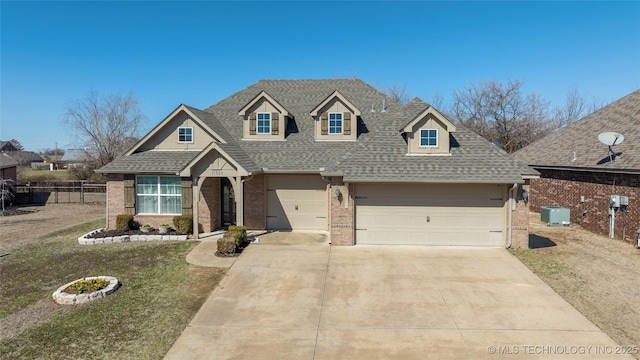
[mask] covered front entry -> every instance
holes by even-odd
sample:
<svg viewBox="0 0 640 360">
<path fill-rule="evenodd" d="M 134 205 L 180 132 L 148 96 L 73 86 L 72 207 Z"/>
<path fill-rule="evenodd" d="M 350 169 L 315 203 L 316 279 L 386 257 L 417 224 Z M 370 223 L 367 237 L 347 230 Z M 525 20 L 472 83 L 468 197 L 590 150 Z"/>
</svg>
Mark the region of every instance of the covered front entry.
<svg viewBox="0 0 640 360">
<path fill-rule="evenodd" d="M 356 244 L 372 244 L 470 246 L 501 247 L 505 244 L 505 230 L 504 210 L 506 191 L 504 185 L 488 184 L 357 184 L 356 189 Z"/>
<path fill-rule="evenodd" d="M 272 230 L 326 230 L 328 217 L 328 201 L 327 190 L 328 184 L 318 175 L 267 175 L 266 179 L 267 219 L 267 229 Z"/>
</svg>

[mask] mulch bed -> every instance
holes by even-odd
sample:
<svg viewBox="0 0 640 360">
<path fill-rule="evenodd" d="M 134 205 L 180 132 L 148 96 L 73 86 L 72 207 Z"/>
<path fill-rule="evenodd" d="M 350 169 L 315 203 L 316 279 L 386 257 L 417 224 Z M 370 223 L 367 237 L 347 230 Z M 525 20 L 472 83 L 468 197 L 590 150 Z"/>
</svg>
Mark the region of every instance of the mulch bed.
<svg viewBox="0 0 640 360">
<path fill-rule="evenodd" d="M 90 238 L 99 238 L 120 236 L 127 235 L 185 235 L 174 230 L 167 231 L 166 233 L 161 233 L 156 229 L 153 230 L 146 232 L 139 230 L 118 231 L 116 230 L 106 230 L 98 232 L 94 234 L 88 235 L 85 237 Z"/>
<path fill-rule="evenodd" d="M 5 211 L 1 211 L 0 209 L 0 216 L 11 216 L 28 214 L 33 213 L 38 211 L 36 210 L 31 210 L 11 209 L 6 209 Z"/>
</svg>

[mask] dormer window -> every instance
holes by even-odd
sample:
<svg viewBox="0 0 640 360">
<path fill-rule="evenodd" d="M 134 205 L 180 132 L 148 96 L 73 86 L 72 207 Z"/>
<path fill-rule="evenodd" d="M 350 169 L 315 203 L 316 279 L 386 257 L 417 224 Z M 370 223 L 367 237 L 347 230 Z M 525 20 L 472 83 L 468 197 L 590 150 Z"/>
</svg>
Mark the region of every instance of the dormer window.
<svg viewBox="0 0 640 360">
<path fill-rule="evenodd" d="M 288 119 L 290 116 L 289 112 L 278 102 L 264 91 L 262 91 L 242 108 L 238 114 L 242 117 L 243 125 L 243 140 L 276 141 L 281 141 L 285 140 Z"/>
<path fill-rule="evenodd" d="M 420 129 L 420 146 L 423 147 L 437 147 L 438 145 L 437 141 L 438 139 L 438 133 L 437 129 Z"/>
<path fill-rule="evenodd" d="M 435 156 L 450 155 L 450 134 L 456 131 L 455 125 L 445 116 L 432 107 L 418 99 L 415 99 L 405 106 L 406 111 L 410 117 L 408 122 L 400 131 L 403 135 L 407 143 L 407 155 L 412 156 Z"/>
<path fill-rule="evenodd" d="M 357 131 L 358 127 L 358 118 L 361 114 L 359 110 L 347 99 L 337 91 L 335 91 L 309 112 L 314 119 L 314 136 L 316 141 L 356 141 L 358 135 Z"/>
<path fill-rule="evenodd" d="M 329 113 L 329 134 L 342 134 L 343 132 L 343 114 L 341 113 Z"/>
<path fill-rule="evenodd" d="M 257 113 L 257 133 L 260 134 L 270 134 L 271 132 L 271 114 L 269 113 Z"/>
<path fill-rule="evenodd" d="M 191 127 L 179 127 L 178 130 L 178 142 L 181 143 L 192 143 L 193 141 L 193 128 Z"/>
</svg>

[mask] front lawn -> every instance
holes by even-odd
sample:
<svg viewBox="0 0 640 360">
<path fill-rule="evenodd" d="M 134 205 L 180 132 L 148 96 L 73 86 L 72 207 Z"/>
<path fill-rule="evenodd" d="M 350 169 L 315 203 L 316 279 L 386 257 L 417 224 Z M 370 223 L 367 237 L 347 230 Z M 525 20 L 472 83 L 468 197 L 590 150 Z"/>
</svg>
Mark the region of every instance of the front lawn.
<svg viewBox="0 0 640 360">
<path fill-rule="evenodd" d="M 0 285 L 0 320 L 3 324 L 0 345 L 3 359 L 39 358 L 44 359 L 79 358 L 94 358 L 161 359 L 186 326 L 224 274 L 224 269 L 198 267 L 186 263 L 185 255 L 198 244 L 193 241 L 171 242 L 121 243 L 105 245 L 84 246 L 77 243 L 77 236 L 104 225 L 104 220 L 97 220 L 43 236 L 48 241 L 41 245 L 34 244 L 0 259 L 0 271 L 2 278 Z M 68 282 L 87 276 L 116 276 L 123 285 L 116 293 L 103 299 L 81 306 L 57 305 L 50 297 L 56 288 Z"/>
</svg>

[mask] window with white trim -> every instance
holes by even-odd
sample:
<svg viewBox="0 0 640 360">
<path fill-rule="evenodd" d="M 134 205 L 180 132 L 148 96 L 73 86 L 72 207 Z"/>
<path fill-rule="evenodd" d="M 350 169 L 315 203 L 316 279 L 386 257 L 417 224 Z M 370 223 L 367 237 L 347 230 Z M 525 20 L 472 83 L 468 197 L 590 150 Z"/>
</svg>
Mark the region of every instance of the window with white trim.
<svg viewBox="0 0 640 360">
<path fill-rule="evenodd" d="M 271 113 L 257 113 L 257 133 L 260 134 L 270 134 L 271 132 Z"/>
<path fill-rule="evenodd" d="M 192 143 L 193 141 L 193 128 L 191 127 L 179 127 L 178 130 L 178 142 L 181 143 Z"/>
<path fill-rule="evenodd" d="M 329 134 L 342 134 L 343 132 L 343 114 L 341 113 L 329 113 Z"/>
<path fill-rule="evenodd" d="M 420 129 L 420 146 L 423 147 L 438 147 L 437 142 L 438 138 L 437 129 Z"/>
<path fill-rule="evenodd" d="M 181 214 L 182 203 L 181 195 L 182 191 L 181 186 L 181 178 L 178 176 L 136 176 L 136 213 L 141 214 L 168 214 L 177 215 Z"/>
</svg>

